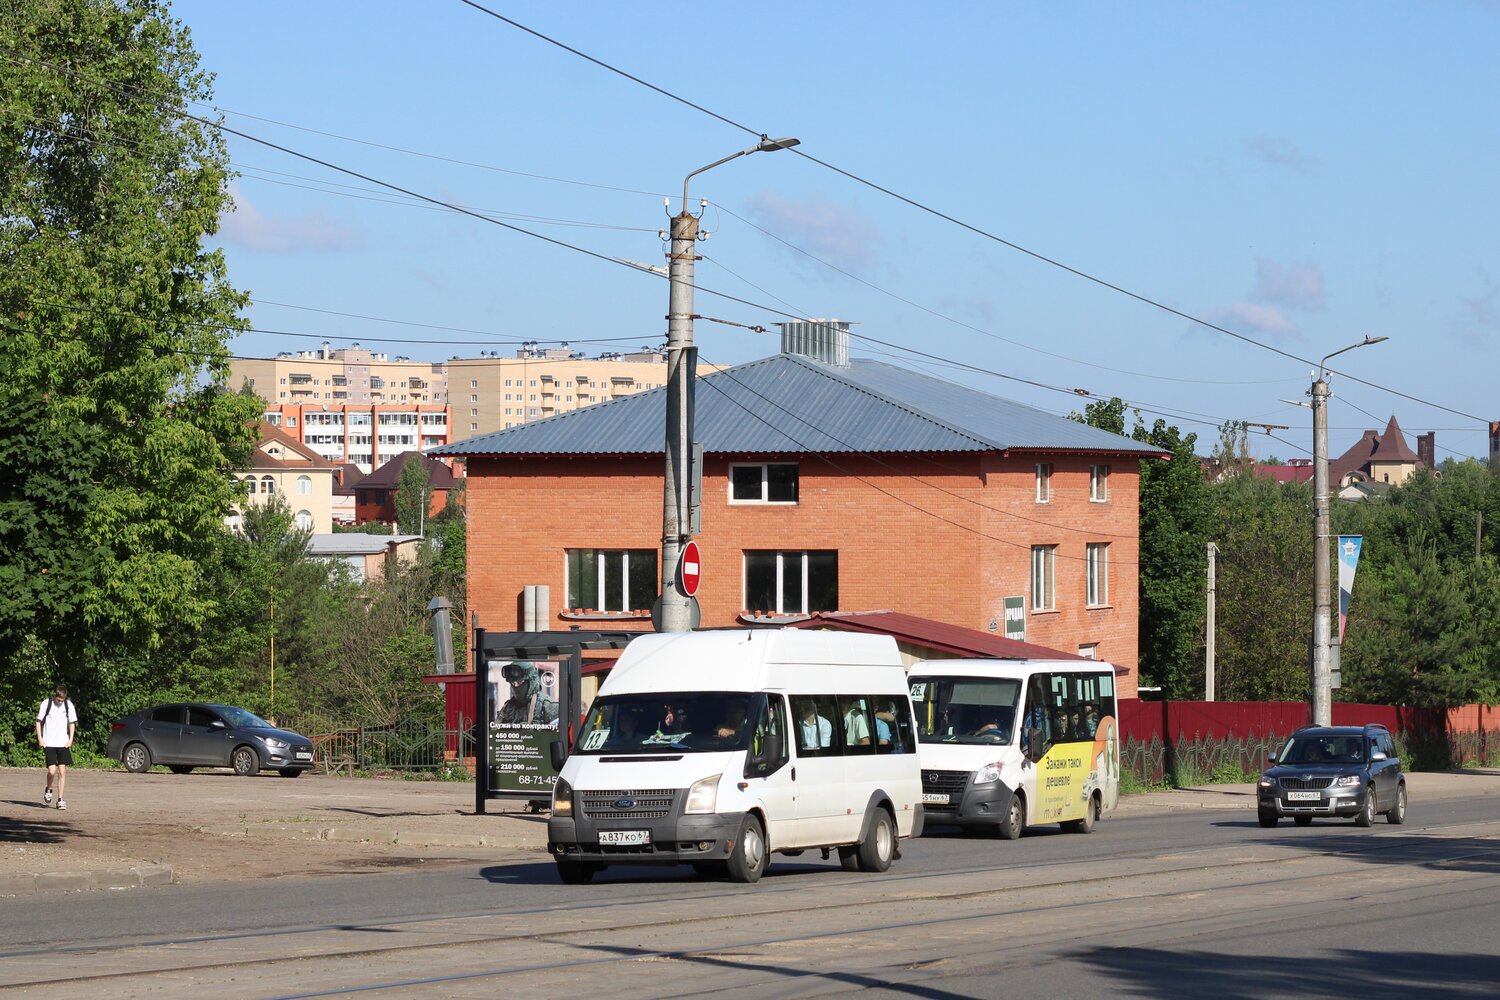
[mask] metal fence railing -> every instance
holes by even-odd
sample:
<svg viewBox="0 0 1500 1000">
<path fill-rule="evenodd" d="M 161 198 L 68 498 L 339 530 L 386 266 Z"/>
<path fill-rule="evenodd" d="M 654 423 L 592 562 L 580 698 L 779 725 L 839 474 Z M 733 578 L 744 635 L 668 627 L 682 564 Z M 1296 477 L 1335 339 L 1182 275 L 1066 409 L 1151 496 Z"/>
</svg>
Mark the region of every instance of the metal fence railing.
<svg viewBox="0 0 1500 1000">
<path fill-rule="evenodd" d="M 473 727 L 460 716 L 458 728 L 454 729 L 415 720 L 405 720 L 391 725 L 365 726 L 339 729 L 313 736 L 317 767 L 326 773 L 352 774 L 357 771 L 436 772 L 456 766 L 462 767 L 464 760 L 474 757 L 476 737 Z"/>
</svg>

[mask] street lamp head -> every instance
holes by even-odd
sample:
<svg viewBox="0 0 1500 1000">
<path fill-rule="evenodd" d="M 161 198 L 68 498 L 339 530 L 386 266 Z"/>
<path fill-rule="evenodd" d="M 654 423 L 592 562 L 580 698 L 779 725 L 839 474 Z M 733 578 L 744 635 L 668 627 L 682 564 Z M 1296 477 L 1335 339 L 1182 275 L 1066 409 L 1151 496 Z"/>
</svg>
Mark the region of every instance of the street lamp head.
<svg viewBox="0 0 1500 1000">
<path fill-rule="evenodd" d="M 795 147 L 800 144 L 800 140 L 794 137 L 789 137 L 777 139 L 771 139 L 763 135 L 756 148 L 757 151 L 768 152 Z"/>
<path fill-rule="evenodd" d="M 1381 335 L 1372 337 L 1367 334 L 1361 346 L 1383 342 L 1389 339 L 1388 336 Z"/>
</svg>

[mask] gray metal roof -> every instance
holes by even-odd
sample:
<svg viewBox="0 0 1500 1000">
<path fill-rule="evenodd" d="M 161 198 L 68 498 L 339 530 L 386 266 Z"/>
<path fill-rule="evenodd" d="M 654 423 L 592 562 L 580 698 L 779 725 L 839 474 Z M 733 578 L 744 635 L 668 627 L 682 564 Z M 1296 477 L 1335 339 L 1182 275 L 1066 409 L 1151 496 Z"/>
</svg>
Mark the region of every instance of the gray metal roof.
<svg viewBox="0 0 1500 1000">
<path fill-rule="evenodd" d="M 309 538 L 308 555 L 315 556 L 373 555 L 386 551 L 391 543 L 404 543 L 422 539 L 421 535 L 373 534 L 356 532 L 338 533 L 312 533 Z"/>
<path fill-rule="evenodd" d="M 1154 447 L 957 384 L 873 360 L 855 358 L 850 367 L 835 367 L 798 355 L 782 354 L 706 375 L 698 381 L 695 403 L 695 436 L 709 454 L 970 452 L 1024 449 L 1148 455 L 1161 453 Z M 662 387 L 429 450 L 432 455 L 662 454 L 667 390 Z"/>
</svg>

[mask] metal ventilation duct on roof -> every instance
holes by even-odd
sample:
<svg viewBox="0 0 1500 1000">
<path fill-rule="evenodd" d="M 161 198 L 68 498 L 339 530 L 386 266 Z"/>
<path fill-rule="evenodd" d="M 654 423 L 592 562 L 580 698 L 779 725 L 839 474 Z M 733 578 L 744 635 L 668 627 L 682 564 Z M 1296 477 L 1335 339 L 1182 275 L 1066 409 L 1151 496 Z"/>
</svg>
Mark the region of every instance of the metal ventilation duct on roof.
<svg viewBox="0 0 1500 1000">
<path fill-rule="evenodd" d="M 833 320 L 814 320 L 784 323 L 780 324 L 782 332 L 781 353 L 802 356 L 834 366 L 846 368 L 850 366 L 848 344 L 850 323 Z"/>
</svg>

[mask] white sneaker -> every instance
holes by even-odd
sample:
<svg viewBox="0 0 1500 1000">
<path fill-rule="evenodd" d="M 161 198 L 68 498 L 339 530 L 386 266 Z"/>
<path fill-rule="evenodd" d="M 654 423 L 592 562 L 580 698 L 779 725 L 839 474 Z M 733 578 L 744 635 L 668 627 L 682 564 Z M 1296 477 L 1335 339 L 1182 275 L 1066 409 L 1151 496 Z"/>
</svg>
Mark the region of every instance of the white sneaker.
<svg viewBox="0 0 1500 1000">
<path fill-rule="evenodd" d="M 44 792 L 43 800 L 45 805 L 49 805 L 52 803 L 54 796 L 53 790 L 49 787 L 47 787 Z"/>
<path fill-rule="evenodd" d="M 67 808 L 66 801 L 59 799 L 57 802 L 57 808 L 60 810 L 64 810 Z"/>
</svg>

